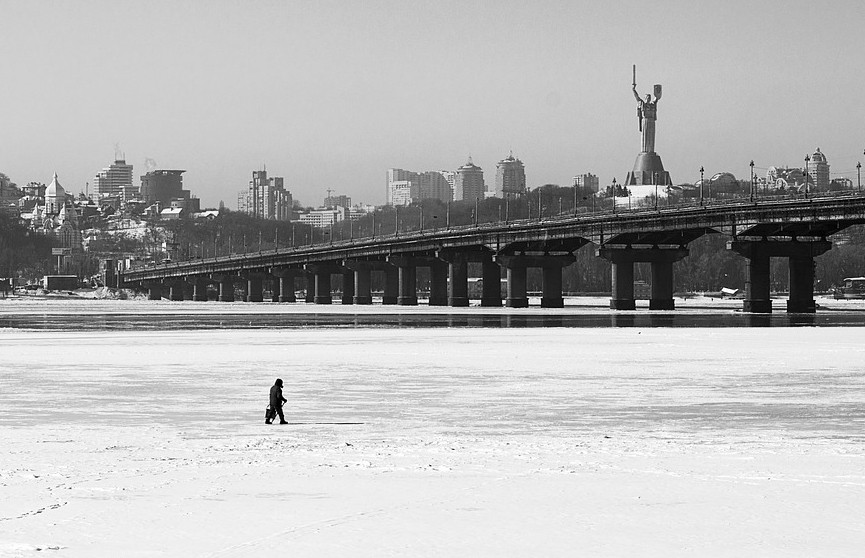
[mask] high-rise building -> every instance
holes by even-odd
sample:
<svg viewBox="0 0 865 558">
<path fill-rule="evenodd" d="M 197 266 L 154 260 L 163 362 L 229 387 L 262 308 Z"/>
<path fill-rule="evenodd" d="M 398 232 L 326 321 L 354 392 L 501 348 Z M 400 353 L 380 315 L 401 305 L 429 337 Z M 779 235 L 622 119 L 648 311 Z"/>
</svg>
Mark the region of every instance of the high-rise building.
<svg viewBox="0 0 865 558">
<path fill-rule="evenodd" d="M 416 196 L 412 195 L 415 190 L 415 183 L 410 180 L 397 180 L 389 183 L 388 194 L 388 205 L 397 206 L 405 206 L 410 205 L 412 201 Z"/>
<path fill-rule="evenodd" d="M 324 199 L 324 206 L 328 208 L 333 208 L 337 207 L 350 208 L 351 206 L 351 197 L 344 195 L 329 195 Z"/>
<path fill-rule="evenodd" d="M 268 177 L 266 169 L 258 171 L 253 171 L 253 178 L 249 183 L 248 189 L 238 192 L 238 210 L 259 218 L 286 221 L 290 220 L 293 200 L 290 192 L 284 188 L 284 177 Z"/>
<path fill-rule="evenodd" d="M 392 168 L 387 170 L 386 195 L 386 201 L 387 205 L 409 205 L 411 201 L 419 196 L 419 182 L 417 173 L 402 169 Z M 394 199 L 398 196 L 398 201 Z"/>
<path fill-rule="evenodd" d="M 436 199 L 446 203 L 453 200 L 453 194 L 452 187 L 445 176 L 440 171 L 428 171 L 419 174 L 419 197 L 421 200 L 426 199 Z"/>
<path fill-rule="evenodd" d="M 811 181 L 817 191 L 826 191 L 829 189 L 830 177 L 829 165 L 825 155 L 821 151 L 818 147 L 808 161 L 807 170 Z"/>
<path fill-rule="evenodd" d="M 471 157 L 469 157 L 468 162 L 464 165 L 457 169 L 454 184 L 454 201 L 473 201 L 476 199 L 484 199 L 485 195 L 485 186 L 482 168 L 473 164 Z"/>
<path fill-rule="evenodd" d="M 114 163 L 98 172 L 94 178 L 93 183 L 94 192 L 97 198 L 101 198 L 111 196 L 117 196 L 124 200 L 128 200 L 136 197 L 139 193 L 139 189 L 133 185 L 133 165 L 127 163 L 122 159 L 116 159 Z"/>
<path fill-rule="evenodd" d="M 141 177 L 141 186 L 140 190 L 141 196 L 147 204 L 159 203 L 161 209 L 170 207 L 172 200 L 181 198 L 190 199 L 190 194 L 189 190 L 183 190 L 182 183 L 182 174 L 186 170 L 152 170 Z"/>
<path fill-rule="evenodd" d="M 524 194 L 526 191 L 526 181 L 524 164 L 511 153 L 507 157 L 497 163 L 495 186 L 495 197 L 512 197 Z"/>
<path fill-rule="evenodd" d="M 417 172 L 400 169 L 389 169 L 387 179 L 387 205 L 409 205 L 410 203 L 426 199 L 436 199 L 446 203 L 453 200 L 453 193 L 452 186 L 443 171 L 433 171 Z"/>
<path fill-rule="evenodd" d="M 578 175 L 573 177 L 573 187 L 582 190 L 588 190 L 594 193 L 599 193 L 599 180 L 597 176 L 589 173 Z"/>
</svg>

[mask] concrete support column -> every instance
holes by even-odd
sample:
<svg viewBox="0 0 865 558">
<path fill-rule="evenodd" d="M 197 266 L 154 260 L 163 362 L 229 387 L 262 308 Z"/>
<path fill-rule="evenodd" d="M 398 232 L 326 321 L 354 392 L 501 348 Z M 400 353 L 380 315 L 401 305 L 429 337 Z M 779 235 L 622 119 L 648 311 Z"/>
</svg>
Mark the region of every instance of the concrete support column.
<svg viewBox="0 0 865 558">
<path fill-rule="evenodd" d="M 542 294 L 541 307 L 546 308 L 563 308 L 564 306 L 562 291 L 562 265 L 557 262 L 550 262 L 542 267 Z"/>
<path fill-rule="evenodd" d="M 743 303 L 744 312 L 763 313 L 772 313 L 772 303 L 770 295 L 770 268 L 771 246 L 765 241 L 729 241 L 728 247 L 746 258 L 745 299 Z"/>
<path fill-rule="evenodd" d="M 673 261 L 663 260 L 650 262 L 652 279 L 651 286 L 650 310 L 674 310 L 674 300 L 673 296 L 674 292 L 673 275 Z"/>
<path fill-rule="evenodd" d="M 342 296 L 341 301 L 343 305 L 351 305 L 353 302 L 355 291 L 355 273 L 350 270 L 346 269 L 341 272 L 342 278 Z"/>
<path fill-rule="evenodd" d="M 354 304 L 363 305 L 368 305 L 372 303 L 371 288 L 371 267 L 360 265 L 354 271 Z"/>
<path fill-rule="evenodd" d="M 148 300 L 157 301 L 162 299 L 163 285 L 157 282 L 153 282 L 146 285 L 148 292 Z"/>
<path fill-rule="evenodd" d="M 314 274 L 307 272 L 305 275 L 305 303 L 314 303 L 315 299 L 315 278 Z"/>
<path fill-rule="evenodd" d="M 432 263 L 430 266 L 430 291 L 429 306 L 448 306 L 448 265 L 443 262 L 438 263 Z"/>
<path fill-rule="evenodd" d="M 521 308 L 528 307 L 527 286 L 527 261 L 525 257 L 521 256 L 497 256 L 496 262 L 506 268 L 507 280 L 507 297 L 505 303 L 507 307 L 516 308 Z"/>
<path fill-rule="evenodd" d="M 304 267 L 311 273 L 314 278 L 314 295 L 313 302 L 316 304 L 332 304 L 331 283 L 331 275 L 334 271 L 333 266 L 328 265 L 308 264 Z"/>
<path fill-rule="evenodd" d="M 295 278 L 301 271 L 289 268 L 272 268 L 270 273 L 274 278 L 273 301 L 279 303 L 296 302 L 295 287 Z"/>
<path fill-rule="evenodd" d="M 247 291 L 245 299 L 246 302 L 263 302 L 263 277 L 259 274 L 250 274 L 245 277 L 247 285 Z"/>
<path fill-rule="evenodd" d="M 292 274 L 286 274 L 286 275 L 278 277 L 278 295 L 277 302 L 283 303 L 292 302 L 296 302 L 295 287 L 295 276 Z"/>
<path fill-rule="evenodd" d="M 456 253 L 448 263 L 449 279 L 450 280 L 449 289 L 448 304 L 452 307 L 465 307 L 469 306 L 468 288 L 468 262 L 466 258 Z"/>
<path fill-rule="evenodd" d="M 217 281 L 219 286 L 218 293 L 218 301 L 223 302 L 235 302 L 235 293 L 234 276 L 220 276 L 218 277 L 214 277 Z"/>
<path fill-rule="evenodd" d="M 417 305 L 418 301 L 416 283 L 416 266 L 411 258 L 399 258 L 398 263 L 394 262 L 398 267 L 399 293 L 397 301 L 398 305 Z"/>
<path fill-rule="evenodd" d="M 482 261 L 482 290 L 481 307 L 498 307 L 502 306 L 501 286 L 501 270 L 499 265 L 493 260 L 491 256 L 487 256 Z"/>
<path fill-rule="evenodd" d="M 382 302 L 385 305 L 393 305 L 397 304 L 399 296 L 399 271 L 394 265 L 385 266 L 385 281 Z"/>
<path fill-rule="evenodd" d="M 789 268 L 789 298 L 787 304 L 787 313 L 816 313 L 816 304 L 813 298 L 815 269 L 815 264 L 812 257 L 790 257 L 788 262 Z"/>
<path fill-rule="evenodd" d="M 169 287 L 170 291 L 169 299 L 172 301 L 183 301 L 186 287 L 185 281 L 177 280 L 169 283 Z"/>
<path fill-rule="evenodd" d="M 634 259 L 630 255 L 622 254 L 616 254 L 611 260 L 611 293 L 610 308 L 617 310 L 634 310 L 636 306 L 634 295 Z"/>
<path fill-rule="evenodd" d="M 521 308 L 528 307 L 527 286 L 527 268 L 524 266 L 513 266 L 507 268 L 507 290 L 506 307 Z"/>
<path fill-rule="evenodd" d="M 192 299 L 195 301 L 207 301 L 207 290 L 208 282 L 205 278 L 201 277 L 192 278 L 191 282 L 193 286 L 193 295 Z"/>
</svg>

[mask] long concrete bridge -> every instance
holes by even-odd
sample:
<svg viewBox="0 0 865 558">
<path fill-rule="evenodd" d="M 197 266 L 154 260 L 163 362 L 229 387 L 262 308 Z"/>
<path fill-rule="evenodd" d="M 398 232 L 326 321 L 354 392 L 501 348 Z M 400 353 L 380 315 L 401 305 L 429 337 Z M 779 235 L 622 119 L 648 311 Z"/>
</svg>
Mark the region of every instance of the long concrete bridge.
<svg viewBox="0 0 865 558">
<path fill-rule="evenodd" d="M 682 206 L 564 216 L 534 220 L 492 223 L 413 232 L 171 263 L 126 271 L 119 279 L 124 286 L 149 290 L 150 299 L 160 299 L 167 290 L 170 300 L 207 300 L 207 285 L 217 283 L 219 301 L 234 301 L 235 283 L 244 282 L 247 302 L 263 302 L 263 281 L 272 280 L 273 302 L 295 302 L 295 280 L 306 281 L 307 303 L 332 304 L 331 275 L 342 276 L 341 304 L 371 304 L 371 273 L 384 273 L 383 304 L 417 305 L 416 268 L 430 268 L 430 306 L 469 306 L 468 263 L 479 262 L 483 271 L 481 306 L 502 306 L 501 283 L 502 267 L 507 271 L 507 307 L 528 307 L 527 268 L 542 269 L 542 307 L 563 307 L 562 269 L 575 261 L 574 252 L 590 242 L 598 246 L 597 255 L 611 262 L 612 290 L 610 309 L 634 310 L 634 262 L 648 262 L 651 267 L 650 309 L 674 310 L 673 263 L 688 256 L 688 243 L 706 234 L 723 234 L 729 237 L 727 247 L 746 259 L 747 278 L 743 311 L 771 313 L 769 265 L 772 256 L 789 259 L 790 282 L 787 312 L 814 313 L 814 258 L 832 248 L 827 237 L 851 225 L 865 223 L 865 196 L 855 193 L 796 199 L 737 200 L 722 204 Z"/>
</svg>

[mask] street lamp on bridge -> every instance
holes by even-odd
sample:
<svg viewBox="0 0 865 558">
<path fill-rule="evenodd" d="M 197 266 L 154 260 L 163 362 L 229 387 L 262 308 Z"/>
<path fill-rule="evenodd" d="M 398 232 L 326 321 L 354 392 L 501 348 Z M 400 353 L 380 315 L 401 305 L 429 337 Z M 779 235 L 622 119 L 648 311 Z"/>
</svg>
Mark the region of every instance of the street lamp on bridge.
<svg viewBox="0 0 865 558">
<path fill-rule="evenodd" d="M 701 176 L 700 183 L 700 205 L 702 206 L 704 203 L 704 168 L 702 165 L 699 171 Z"/>
<path fill-rule="evenodd" d="M 749 164 L 750 168 L 750 201 L 754 201 L 754 162 L 752 159 Z"/>
<path fill-rule="evenodd" d="M 805 158 L 805 166 L 803 170 L 803 176 L 805 188 L 805 197 L 808 198 L 809 187 L 808 178 L 809 164 L 811 159 L 810 155 L 806 154 L 804 160 Z"/>
<path fill-rule="evenodd" d="M 857 190 L 860 194 L 861 192 L 861 162 L 857 162 L 856 169 L 857 167 Z"/>
</svg>

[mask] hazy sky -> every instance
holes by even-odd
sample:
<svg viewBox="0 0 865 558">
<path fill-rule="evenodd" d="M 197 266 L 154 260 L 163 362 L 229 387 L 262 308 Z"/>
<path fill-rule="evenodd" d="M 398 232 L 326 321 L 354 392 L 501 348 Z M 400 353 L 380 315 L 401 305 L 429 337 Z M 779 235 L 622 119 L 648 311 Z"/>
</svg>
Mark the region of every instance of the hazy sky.
<svg viewBox="0 0 865 558">
<path fill-rule="evenodd" d="M 804 155 L 819 147 L 827 155 L 833 176 L 856 178 L 855 162 L 865 160 L 865 3 L 859 1 L 697 2 L 693 1 L 431 2 L 394 1 L 286 2 L 125 2 L 115 1 L 51 2 L 0 0 L 0 170 L 17 183 L 48 182 L 55 170 L 66 189 L 76 193 L 112 160 L 117 143 L 140 177 L 147 157 L 163 168 L 187 169 L 183 182 L 210 207 L 222 200 L 232 209 L 254 170 L 266 165 L 306 205 L 320 204 L 328 188 L 364 203 L 384 204 L 386 169 L 396 167 L 420 171 L 457 168 L 471 155 L 492 185 L 497 162 L 511 151 L 525 163 L 529 187 L 550 183 L 569 185 L 575 173 L 599 174 L 602 185 L 625 178 L 640 148 L 630 66 L 637 64 L 638 91 L 645 95 L 654 83 L 663 84 L 655 146 L 675 183 L 697 181 L 701 165 L 708 176 L 724 170 L 747 178 L 751 158 L 762 174 L 771 165 L 801 166 Z"/>
</svg>

